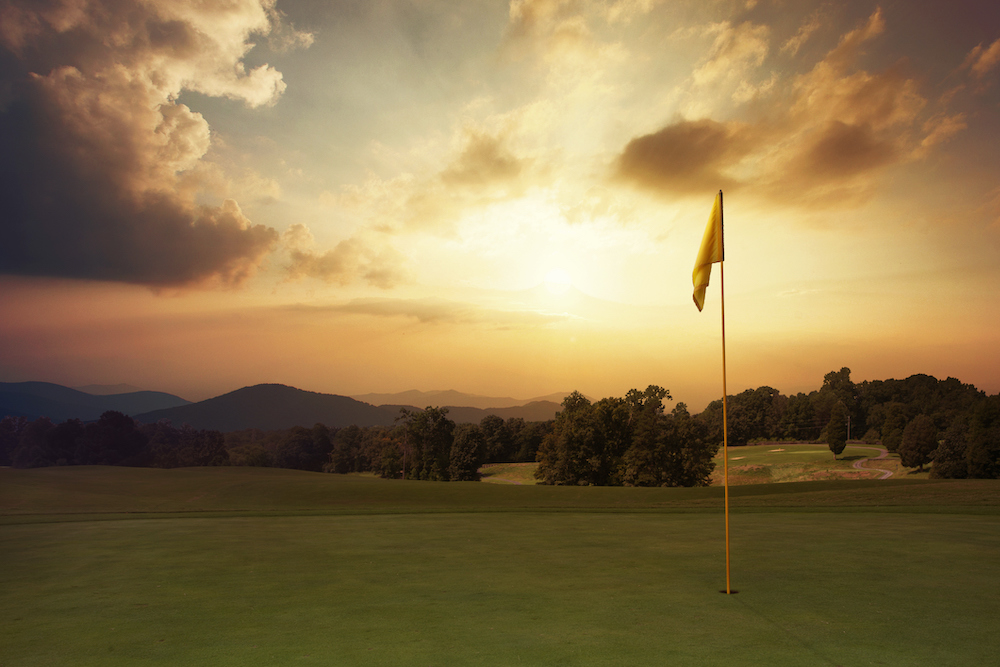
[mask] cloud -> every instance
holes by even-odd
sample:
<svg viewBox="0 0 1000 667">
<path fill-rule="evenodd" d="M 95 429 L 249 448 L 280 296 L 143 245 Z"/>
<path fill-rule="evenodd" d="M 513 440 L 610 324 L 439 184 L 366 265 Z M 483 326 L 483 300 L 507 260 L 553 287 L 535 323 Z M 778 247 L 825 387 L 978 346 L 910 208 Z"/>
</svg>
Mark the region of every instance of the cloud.
<svg viewBox="0 0 1000 667">
<path fill-rule="evenodd" d="M 815 14 L 808 22 L 801 26 L 795 35 L 787 40 L 782 46 L 780 50 L 782 54 L 787 54 L 793 57 L 796 56 L 799 50 L 804 44 L 822 25 L 819 17 Z"/>
<path fill-rule="evenodd" d="M 734 26 L 727 22 L 710 26 L 708 33 L 717 35 L 709 52 L 708 60 L 698 67 L 692 74 L 694 82 L 697 86 L 709 86 L 725 80 L 735 80 L 741 78 L 746 70 L 761 66 L 768 53 L 769 49 L 768 37 L 769 33 L 767 26 L 757 25 L 747 22 Z"/>
<path fill-rule="evenodd" d="M 843 180 L 894 161 L 896 157 L 896 149 L 893 143 L 877 136 L 869 125 L 852 125 L 834 119 L 815 134 L 792 161 L 789 173 L 804 174 L 810 181 L 831 182 Z"/>
<path fill-rule="evenodd" d="M 362 280 L 373 286 L 386 289 L 408 281 L 408 275 L 405 269 L 405 257 L 386 243 L 379 248 L 357 236 L 343 240 L 333 248 L 324 252 L 318 252 L 312 248 L 313 242 L 312 234 L 304 224 L 294 224 L 283 236 L 284 243 L 289 248 L 290 262 L 286 267 L 289 278 L 294 280 L 308 277 L 343 285 Z"/>
<path fill-rule="evenodd" d="M 863 24 L 841 36 L 836 46 L 804 73 L 780 79 L 773 74 L 759 85 L 742 82 L 735 95 L 741 99 L 755 99 L 755 118 L 745 122 L 707 118 L 677 120 L 658 131 L 629 140 L 616 160 L 614 172 L 617 178 L 666 197 L 753 186 L 752 193 L 781 203 L 832 206 L 850 205 L 871 194 L 874 184 L 872 175 L 889 166 L 918 157 L 965 127 L 964 115 L 938 113 L 929 119 L 923 114 L 928 102 L 920 91 L 919 80 L 904 59 L 874 72 L 856 66 L 867 42 L 878 37 L 886 29 L 881 10 L 874 11 Z M 721 78 L 734 69 L 748 74 L 766 55 L 765 33 L 749 27 L 740 30 L 724 24 L 717 27 L 718 34 L 709 60 L 699 68 L 701 79 L 693 76 L 692 87 L 700 89 L 702 80 Z M 803 38 L 817 29 L 810 22 L 798 32 Z M 799 49 L 794 43 L 786 42 L 788 52 Z"/>
<path fill-rule="evenodd" d="M 470 132 L 466 146 L 456 160 L 441 172 L 440 177 L 445 184 L 482 186 L 491 183 L 510 181 L 518 177 L 524 167 L 524 161 L 517 158 L 504 144 L 500 137 L 478 132 Z"/>
<path fill-rule="evenodd" d="M 521 57 L 533 52 L 539 51 L 544 55 L 579 49 L 583 45 L 589 42 L 591 35 L 582 12 L 585 4 L 580 0 L 510 0 L 509 17 L 504 36 L 504 49 L 506 53 Z"/>
<path fill-rule="evenodd" d="M 988 48 L 983 48 L 982 44 L 978 45 L 971 50 L 962 66 L 963 69 L 968 68 L 974 76 L 981 79 L 1000 63 L 1000 39 L 996 39 Z"/>
<path fill-rule="evenodd" d="M 390 234 L 425 232 L 445 236 L 454 234 L 455 226 L 465 212 L 482 208 L 496 202 L 518 198 L 532 185 L 538 185 L 545 176 L 543 167 L 535 157 L 519 155 L 514 146 L 519 120 L 515 115 L 498 120 L 499 127 L 469 125 L 456 132 L 454 148 L 439 168 L 424 175 L 403 174 L 391 179 L 382 179 L 372 176 L 363 184 L 345 186 L 340 194 L 326 193 L 321 197 L 327 206 L 342 207 L 357 219 L 363 220 L 369 229 Z"/>
<path fill-rule="evenodd" d="M 723 188 L 730 189 L 739 184 L 724 172 L 755 148 L 756 140 L 741 126 L 704 119 L 697 121 L 680 121 L 669 125 L 657 132 L 632 139 L 625 147 L 618 160 L 617 169 L 618 177 L 657 191 L 678 194 Z"/>
<path fill-rule="evenodd" d="M 0 273 L 46 275 L 168 286 L 214 283 L 236 286 L 252 275 L 279 239 L 275 230 L 250 223 L 234 200 L 210 207 L 198 203 L 199 177 L 211 139 L 207 120 L 176 99 L 184 89 L 243 101 L 249 108 L 274 103 L 286 87 L 280 73 L 265 64 L 248 71 L 241 60 L 251 47 L 250 36 L 271 33 L 277 16 L 270 1 L 235 0 L 224 4 L 192 2 L 150 4 L 126 0 L 5 2 L 0 42 L 17 58 L 0 76 L 12 92 L 12 100 L 0 113 L 1 228 L 7 241 L 0 248 Z"/>
<path fill-rule="evenodd" d="M 554 314 L 528 310 L 508 310 L 485 307 L 473 304 L 437 298 L 430 297 L 417 299 L 369 298 L 355 299 L 343 304 L 328 306 L 291 306 L 294 310 L 342 313 L 385 318 L 403 318 L 414 319 L 425 324 L 447 324 L 480 325 L 501 329 L 524 326 L 544 326 L 564 321 L 571 317 L 565 314 Z"/>
<path fill-rule="evenodd" d="M 654 10 L 664 0 L 616 0 L 605 7 L 606 19 L 610 24 L 621 23 L 628 23 L 637 18 L 648 14 Z"/>
</svg>

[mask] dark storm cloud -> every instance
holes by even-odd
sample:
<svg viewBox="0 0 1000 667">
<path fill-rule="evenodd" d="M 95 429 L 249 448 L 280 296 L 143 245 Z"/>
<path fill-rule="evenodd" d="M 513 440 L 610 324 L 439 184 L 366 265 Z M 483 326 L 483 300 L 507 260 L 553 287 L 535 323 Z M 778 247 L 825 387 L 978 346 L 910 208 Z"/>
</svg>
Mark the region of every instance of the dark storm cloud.
<svg viewBox="0 0 1000 667">
<path fill-rule="evenodd" d="M 272 103 L 284 88 L 280 74 L 266 65 L 246 73 L 241 62 L 250 33 L 269 31 L 269 3 L 238 1 L 224 6 L 174 5 L 161 7 L 122 0 L 66 2 L 0 3 L 0 42 L 7 50 L 0 75 L 8 96 L 0 120 L 0 273 L 118 281 L 159 286 L 177 286 L 207 282 L 236 285 L 252 274 L 279 239 L 275 230 L 250 223 L 234 200 L 215 206 L 199 205 L 197 169 L 211 142 L 206 119 L 175 99 L 185 89 L 240 99 L 250 106 Z"/>
</svg>

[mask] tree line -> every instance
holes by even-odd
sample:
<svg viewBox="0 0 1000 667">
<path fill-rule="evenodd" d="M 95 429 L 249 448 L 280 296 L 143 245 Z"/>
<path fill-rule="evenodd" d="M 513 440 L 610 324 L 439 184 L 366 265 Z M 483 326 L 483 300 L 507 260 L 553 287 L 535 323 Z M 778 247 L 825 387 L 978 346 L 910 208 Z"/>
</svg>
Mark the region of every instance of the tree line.
<svg viewBox="0 0 1000 667">
<path fill-rule="evenodd" d="M 70 419 L 57 424 L 44 416 L 29 422 L 25 417 L 4 417 L 0 422 L 0 464 L 21 468 L 31 468 L 62 465 L 111 465 L 170 468 L 175 467 L 228 465 L 229 459 L 223 435 L 217 431 L 195 430 L 187 426 L 175 428 L 165 421 L 152 424 L 138 424 L 132 418 L 118 411 L 107 411 L 96 422 L 84 423 L 78 419 Z"/>
<path fill-rule="evenodd" d="M 118 465 L 168 467 L 227 465 L 279 467 L 338 473 L 371 472 L 383 477 L 447 481 L 478 479 L 477 469 L 486 462 L 538 461 L 537 479 L 540 483 L 650 486 L 707 484 L 722 436 L 722 400 L 713 401 L 700 413 L 692 416 L 682 402 L 668 412 L 663 403 L 672 399 L 667 389 L 653 386 L 592 402 L 577 391 L 567 396 L 555 420 L 540 423 L 488 415 L 478 424 L 455 424 L 441 407 L 402 411 L 394 426 L 330 428 L 322 424 L 276 431 L 253 429 L 228 433 L 172 426 L 168 421 L 141 425 L 120 412 L 106 412 L 92 424 L 73 419 L 57 424 L 46 418 L 6 417 L 0 421 L 0 464 L 26 468 L 59 465 Z M 787 396 L 766 385 L 727 397 L 728 436 L 731 447 L 762 441 L 827 442 L 836 457 L 850 440 L 881 444 L 899 455 L 902 465 L 920 469 L 931 463 L 931 476 L 954 478 L 1000 478 L 1000 395 L 992 396 L 950 377 L 942 381 L 927 375 L 914 375 L 902 380 L 852 382 L 849 367 L 827 373 L 819 390 Z"/>
<path fill-rule="evenodd" d="M 679 403 L 669 414 L 665 414 L 664 399 L 670 400 L 669 390 L 651 384 L 644 392 L 633 388 L 623 398 L 609 397 L 593 403 L 577 391 L 566 397 L 551 432 L 544 440 L 536 458 L 539 463 L 535 476 L 540 483 L 557 485 L 678 486 L 705 486 L 709 484 L 719 443 L 708 438 L 708 430 L 702 422 L 691 417 L 684 403 Z"/>
<path fill-rule="evenodd" d="M 278 430 L 251 429 L 226 433 L 210 430 L 196 430 L 186 425 L 176 429 L 166 419 L 154 424 L 141 424 L 121 412 L 107 411 L 95 422 L 85 423 L 75 418 L 58 424 L 45 417 L 30 421 L 23 417 L 6 417 L 0 421 L 0 465 L 28 468 L 64 465 L 116 465 L 166 468 L 217 465 L 273 467 L 339 473 L 372 472 L 382 477 L 445 481 L 479 480 L 478 469 L 487 462 L 533 461 L 541 442 L 551 428 L 551 422 L 527 422 L 520 418 L 503 419 L 494 415 L 485 416 L 479 424 L 456 424 L 447 417 L 447 408 L 429 407 L 424 410 L 403 410 L 394 427 L 361 427 L 331 428 L 322 424 Z"/>
<path fill-rule="evenodd" d="M 902 380 L 895 379 L 854 383 L 850 377 L 851 370 L 845 367 L 825 374 L 822 386 L 813 392 L 787 396 L 766 385 L 727 397 L 727 414 L 729 445 L 739 445 L 757 441 L 799 441 L 828 443 L 836 456 L 842 452 L 847 440 L 882 444 L 889 452 L 898 453 L 903 466 L 921 469 L 930 463 L 933 478 L 1000 478 L 1000 395 L 991 396 L 954 378 L 939 380 L 929 375 L 917 374 Z M 713 401 L 699 416 L 709 430 L 709 440 L 722 440 L 722 400 Z"/>
</svg>

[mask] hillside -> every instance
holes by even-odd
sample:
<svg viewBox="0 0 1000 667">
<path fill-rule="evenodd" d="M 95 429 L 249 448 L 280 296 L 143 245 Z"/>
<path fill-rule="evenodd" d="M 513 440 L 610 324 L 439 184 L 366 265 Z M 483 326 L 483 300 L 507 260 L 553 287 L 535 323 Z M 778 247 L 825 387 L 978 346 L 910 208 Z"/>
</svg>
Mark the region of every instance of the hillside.
<svg viewBox="0 0 1000 667">
<path fill-rule="evenodd" d="M 352 425 L 363 426 L 391 426 L 398 415 L 398 411 L 375 406 L 344 396 L 312 392 L 278 384 L 261 384 L 244 388 L 200 402 L 178 407 L 153 411 L 135 415 L 136 420 L 147 423 L 168 419 L 176 426 L 187 424 L 196 429 L 220 430 L 224 432 L 255 428 L 266 430 L 286 429 L 296 426 L 310 427 L 317 423 L 336 428 Z"/>
<path fill-rule="evenodd" d="M 22 416 L 32 420 L 41 417 L 47 417 L 55 422 L 76 418 L 86 421 L 96 420 L 102 413 L 110 410 L 118 411 L 131 416 L 154 410 L 173 408 L 189 404 L 185 399 L 164 392 L 140 391 L 106 395 L 95 395 L 60 385 L 46 382 L 26 382 L 14 383 L 0 382 L 0 417 L 8 415 L 18 417 Z"/>
<path fill-rule="evenodd" d="M 528 399 L 519 399 L 508 397 L 498 397 L 470 394 L 453 390 L 426 391 L 410 390 L 396 393 L 373 393 L 351 396 L 357 400 L 375 405 L 400 405 L 424 407 L 429 406 L 448 406 L 450 410 L 460 407 L 475 408 L 490 410 L 501 408 L 515 408 L 538 402 L 552 402 L 559 405 L 570 392 L 560 392 Z"/>
<path fill-rule="evenodd" d="M 456 423 L 479 423 L 486 415 L 494 415 L 504 419 L 515 418 L 520 418 L 526 421 L 546 421 L 554 419 L 557 411 L 561 409 L 560 404 L 550 401 L 535 401 L 523 405 L 510 407 L 481 409 L 473 407 L 448 406 L 448 417 Z"/>
</svg>

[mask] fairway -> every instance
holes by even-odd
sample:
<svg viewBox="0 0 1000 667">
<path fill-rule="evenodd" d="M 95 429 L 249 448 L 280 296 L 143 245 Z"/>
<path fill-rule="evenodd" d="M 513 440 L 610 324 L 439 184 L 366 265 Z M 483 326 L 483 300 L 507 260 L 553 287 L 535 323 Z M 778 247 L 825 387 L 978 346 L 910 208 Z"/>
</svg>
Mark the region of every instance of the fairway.
<svg viewBox="0 0 1000 667">
<path fill-rule="evenodd" d="M 996 633 L 1000 523 L 995 482 L 886 484 L 822 483 L 759 486 L 741 500 L 751 508 L 732 516 L 734 597 L 718 594 L 724 583 L 722 516 L 702 494 L 715 489 L 664 489 L 693 497 L 665 505 L 664 495 L 635 493 L 631 506 L 615 493 L 642 489 L 568 489 L 471 484 L 412 483 L 268 470 L 197 469 L 172 471 L 88 468 L 49 472 L 0 470 L 0 587 L 0 622 L 5 628 L 0 665 L 42 665 L 989 665 L 1000 649 Z M 236 512 L 269 487 L 271 505 Z M 23 496 L 29 488 L 44 512 L 30 513 Z M 79 496 L 88 515 L 57 505 Z M 790 490 L 768 504 L 765 490 L 778 487 Z M 884 504 L 861 507 L 884 490 Z M 199 493 L 208 508 L 189 511 Z M 143 514 L 127 514 L 129 504 L 144 506 Z M 107 485 L 100 500 L 94 499 L 97 482 Z"/>
<path fill-rule="evenodd" d="M 826 445 L 799 443 L 768 443 L 729 448 L 729 485 L 759 484 L 846 479 L 878 479 L 882 473 L 853 467 L 855 461 L 878 456 L 879 447 L 865 445 L 848 445 L 836 459 Z M 896 479 L 928 479 L 928 472 L 919 473 L 900 467 L 898 454 L 893 454 L 887 459 L 869 462 L 868 468 L 888 468 L 892 470 Z M 721 450 L 715 457 L 716 466 L 712 475 L 712 485 L 722 485 L 724 476 Z"/>
</svg>

